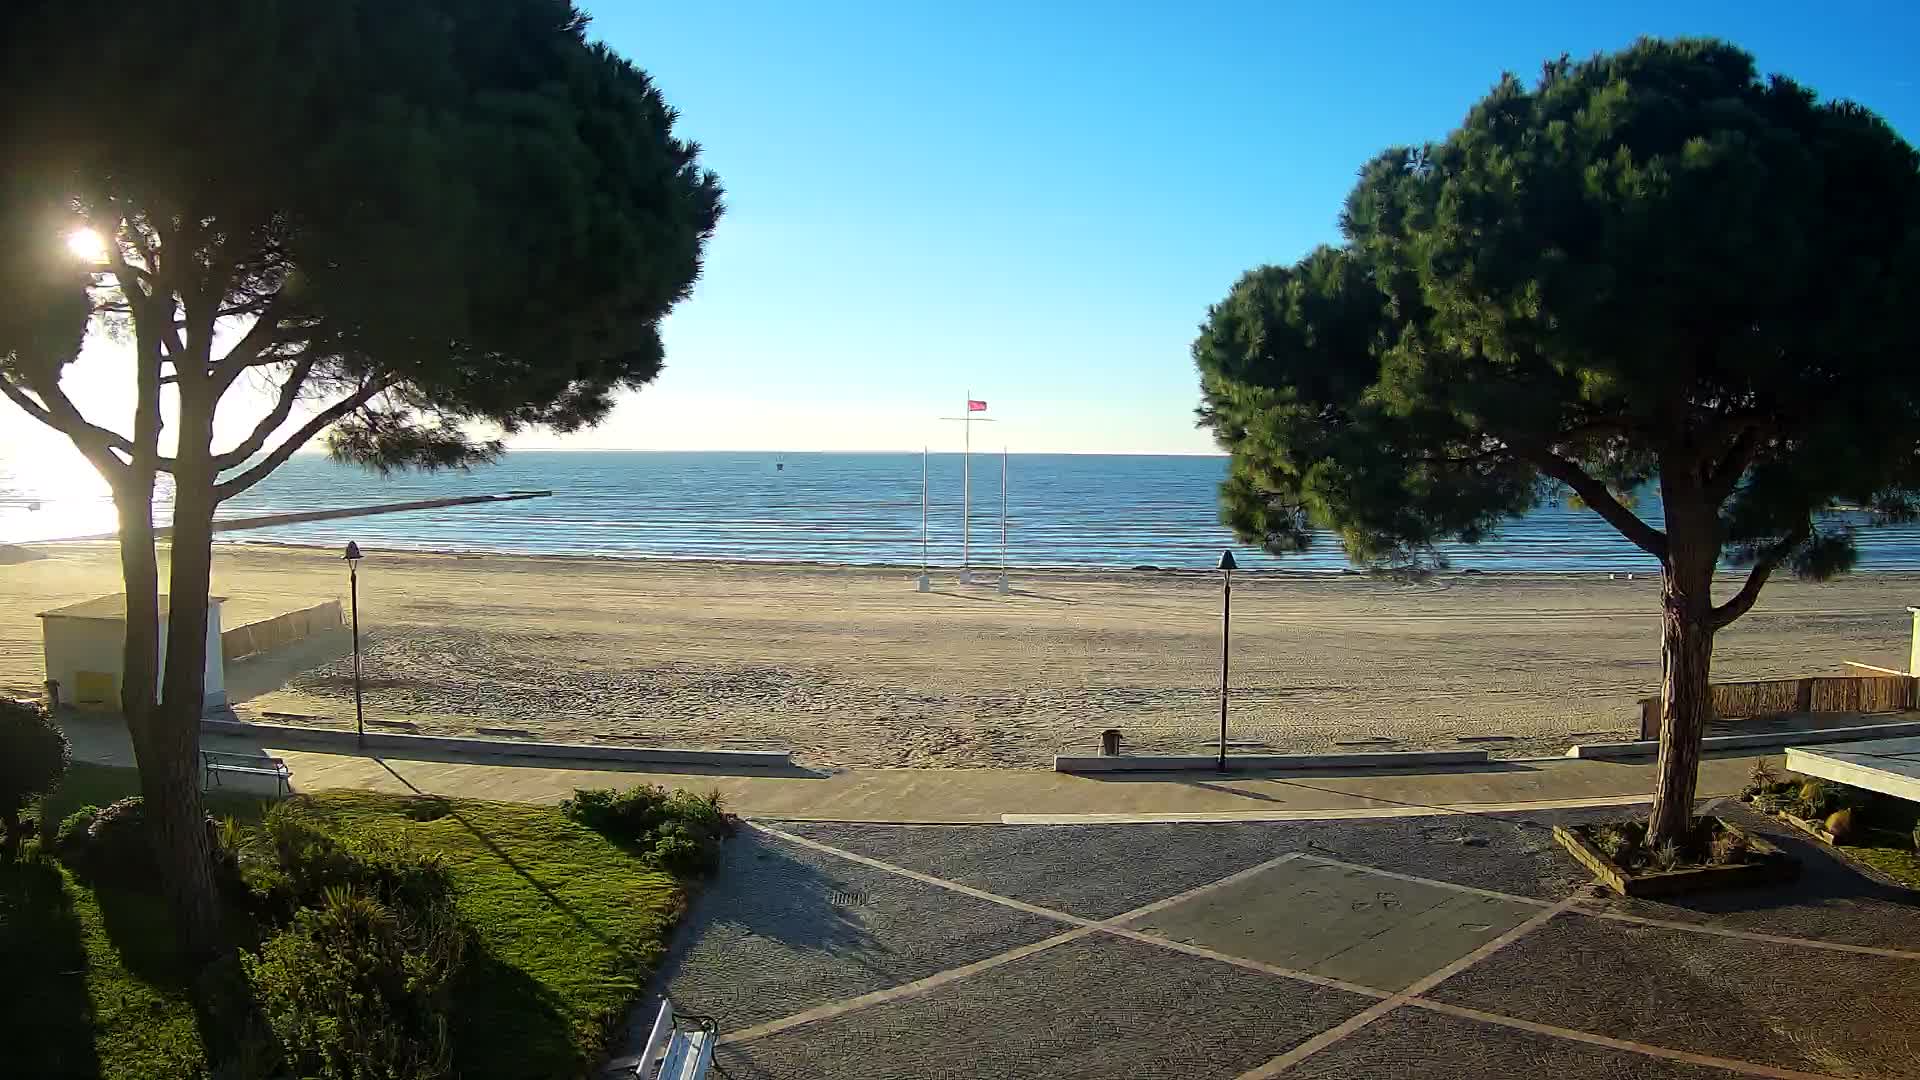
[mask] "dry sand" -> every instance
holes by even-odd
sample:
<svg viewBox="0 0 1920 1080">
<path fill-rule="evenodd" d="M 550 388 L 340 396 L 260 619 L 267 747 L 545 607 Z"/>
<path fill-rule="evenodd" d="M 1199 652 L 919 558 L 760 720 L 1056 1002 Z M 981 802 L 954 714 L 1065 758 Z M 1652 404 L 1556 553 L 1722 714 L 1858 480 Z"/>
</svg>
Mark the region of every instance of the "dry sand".
<svg viewBox="0 0 1920 1080">
<path fill-rule="evenodd" d="M 934 594 L 915 594 L 909 570 L 372 553 L 361 567 L 369 717 L 392 729 L 657 745 L 792 749 L 806 763 L 845 766 L 1044 766 L 1055 752 L 1088 752 L 1103 727 L 1120 728 L 1129 751 L 1162 752 L 1206 747 L 1216 735 L 1220 621 L 1215 574 L 1017 572 L 1012 596 L 939 576 Z M 1284 750 L 1482 747 L 1504 755 L 1556 753 L 1578 739 L 1633 737 L 1636 698 L 1656 690 L 1658 582 L 1583 576 L 1454 575 L 1415 585 L 1362 578 L 1240 574 L 1234 586 L 1231 740 L 1242 747 Z M 1721 679 L 1837 673 L 1843 660 L 1905 667 L 1909 604 L 1920 594 L 1920 574 L 1860 574 L 1823 586 L 1776 580 L 1753 613 L 1719 637 L 1715 672 Z M 33 693 L 43 679 L 37 611 L 119 590 L 113 546 L 42 546 L 37 560 L 0 565 L 0 689 Z M 237 711 L 246 718 L 352 723 L 351 667 L 343 634 L 228 667 Z M 345 567 L 333 551 L 225 544 L 216 550 L 215 591 L 229 596 L 227 627 L 346 594 Z"/>
</svg>

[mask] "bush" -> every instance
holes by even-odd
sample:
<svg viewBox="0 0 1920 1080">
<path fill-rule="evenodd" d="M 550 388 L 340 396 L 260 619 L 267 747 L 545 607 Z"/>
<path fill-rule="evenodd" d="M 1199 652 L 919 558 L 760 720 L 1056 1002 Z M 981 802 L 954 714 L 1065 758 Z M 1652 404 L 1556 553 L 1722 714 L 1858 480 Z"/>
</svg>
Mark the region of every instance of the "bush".
<svg viewBox="0 0 1920 1080">
<path fill-rule="evenodd" d="M 1768 759 L 1763 757 L 1755 760 L 1750 773 L 1750 783 L 1742 794 L 1753 795 L 1763 794 L 1770 791 L 1778 781 L 1777 773 Z"/>
<path fill-rule="evenodd" d="M 246 974 L 292 1075 L 330 1080 L 438 1080 L 451 1074 L 448 1010 L 451 982 L 462 960 L 466 939 L 448 896 L 418 907 L 395 906 L 353 886 L 328 886 L 317 907 L 298 910 L 288 928 L 266 940 L 258 953 L 242 956 Z"/>
<path fill-rule="evenodd" d="M 57 788 L 70 760 L 70 743 L 43 707 L 37 704 L 0 697 L 0 853 L 11 856 L 26 831 L 20 816 L 31 801 Z"/>
<path fill-rule="evenodd" d="M 1652 850 L 1648 860 L 1656 870 L 1670 871 L 1678 867 L 1683 862 L 1683 853 L 1678 844 L 1669 840 Z"/>
<path fill-rule="evenodd" d="M 91 825 L 100 811 L 100 807 L 89 804 L 77 809 L 62 820 L 54 837 L 55 849 L 61 851 L 76 850 L 85 843 Z"/>
<path fill-rule="evenodd" d="M 566 817 L 648 857 L 656 866 L 677 876 L 696 876 L 709 872 L 717 862 L 719 841 L 733 832 L 733 819 L 725 812 L 718 791 L 703 795 L 651 785 L 643 785 L 621 792 L 605 789 L 579 789 L 560 805 Z"/>
<path fill-rule="evenodd" d="M 124 885 L 149 884 L 160 872 L 148 830 L 143 798 L 131 795 L 104 808 L 83 808 L 62 821 L 58 846 L 60 858 L 84 878 Z M 235 879 L 232 855 L 223 847 L 221 826 L 209 815 L 205 820 L 209 849 L 215 861 L 215 877 L 225 886 Z M 79 818 L 91 811 L 83 830 L 79 829 Z"/>
<path fill-rule="evenodd" d="M 362 837 L 342 838 L 301 820 L 298 801 L 287 801 L 269 810 L 263 825 L 265 844 L 245 851 L 240 863 L 241 873 L 266 914 L 284 921 L 292 917 L 297 909 L 321 906 L 329 892 L 347 889 L 368 896 L 385 905 L 411 911 L 425 911 L 452 900 L 452 881 L 440 857 L 411 849 L 392 832 L 378 832 Z"/>
<path fill-rule="evenodd" d="M 1822 780 L 1810 779 L 1801 783 L 1798 790 L 1799 816 L 1811 820 L 1819 820 L 1838 809 L 1838 797 L 1833 788 Z"/>
<path fill-rule="evenodd" d="M 1835 843 L 1845 843 L 1857 832 L 1856 813 L 1854 809 L 1849 807 L 1840 809 L 1830 814 L 1825 820 L 1825 830 L 1833 836 Z"/>
<path fill-rule="evenodd" d="M 1709 849 L 1710 861 L 1717 865 L 1737 865 L 1745 862 L 1749 849 L 1748 839 L 1740 833 L 1730 830 L 1724 830 L 1715 834 L 1710 842 Z"/>
</svg>

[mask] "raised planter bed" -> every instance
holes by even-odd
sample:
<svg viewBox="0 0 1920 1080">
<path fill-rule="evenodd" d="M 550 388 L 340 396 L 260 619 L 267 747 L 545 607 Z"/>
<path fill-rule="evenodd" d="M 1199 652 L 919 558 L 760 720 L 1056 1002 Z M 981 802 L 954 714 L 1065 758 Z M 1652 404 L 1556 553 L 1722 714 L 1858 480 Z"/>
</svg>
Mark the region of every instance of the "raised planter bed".
<svg viewBox="0 0 1920 1080">
<path fill-rule="evenodd" d="M 1618 865 L 1586 838 L 1589 826 L 1554 826 L 1553 835 L 1575 858 L 1592 870 L 1599 882 L 1622 895 L 1641 899 L 1717 889 L 1750 887 L 1790 880 L 1799 873 L 1798 863 L 1765 839 L 1741 829 L 1724 819 L 1702 818 L 1717 823 L 1720 828 L 1744 837 L 1748 848 L 1747 861 L 1738 864 L 1689 866 L 1667 871 L 1649 870 L 1630 871 Z"/>
</svg>

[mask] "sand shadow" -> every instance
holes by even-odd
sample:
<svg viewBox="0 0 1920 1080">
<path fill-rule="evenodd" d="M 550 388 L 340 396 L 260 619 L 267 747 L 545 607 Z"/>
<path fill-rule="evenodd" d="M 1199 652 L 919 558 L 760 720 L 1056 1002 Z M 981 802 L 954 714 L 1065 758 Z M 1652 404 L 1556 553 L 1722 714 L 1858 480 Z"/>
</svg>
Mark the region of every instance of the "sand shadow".
<svg viewBox="0 0 1920 1080">
<path fill-rule="evenodd" d="M 0 1045 L 14 1075 L 79 1080 L 102 1075 L 93 1039 L 95 1017 L 87 982 L 89 966 L 79 922 L 59 868 L 42 858 L 0 864 L 0 956 L 5 956 L 10 991 L 5 1009 L 0 1009 Z"/>
<path fill-rule="evenodd" d="M 323 666 L 351 655 L 353 641 L 349 631 L 341 629 L 314 635 L 284 647 L 238 659 L 225 666 L 225 683 L 230 703 L 239 704 L 282 689 L 294 676 Z"/>
<path fill-rule="evenodd" d="M 1310 771 L 1278 769 L 1244 769 L 1231 767 L 1231 754 L 1226 772 L 1211 770 L 1192 770 L 1097 772 L 1075 774 L 1086 779 L 1115 783 L 1138 782 L 1158 782 L 1199 783 L 1201 778 L 1216 783 L 1226 779 L 1256 780 L 1313 788 L 1308 780 L 1315 777 L 1390 777 L 1465 774 L 1534 772 L 1538 767 L 1521 762 L 1500 760 L 1456 765 L 1415 765 L 1395 767 L 1368 765 L 1317 768 Z M 1352 791 L 1339 794 L 1356 795 Z"/>
<path fill-rule="evenodd" d="M 796 764 L 738 766 L 683 763 L 616 761 L 583 758 L 553 758 L 402 747 L 381 747 L 363 754 L 373 761 L 391 760 L 620 773 L 702 776 L 770 777 L 800 779 L 826 779 L 830 772 Z M 315 751 L 338 754 L 354 754 L 353 749 L 326 742 L 311 746 Z M 282 738 L 276 741 L 293 747 L 299 740 Z"/>
</svg>

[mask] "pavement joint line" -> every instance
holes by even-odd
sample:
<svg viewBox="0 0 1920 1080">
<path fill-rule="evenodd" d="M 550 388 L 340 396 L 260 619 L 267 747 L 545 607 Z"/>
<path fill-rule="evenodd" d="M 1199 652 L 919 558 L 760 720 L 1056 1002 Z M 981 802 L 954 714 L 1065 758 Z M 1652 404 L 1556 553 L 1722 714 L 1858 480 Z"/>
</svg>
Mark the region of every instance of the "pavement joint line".
<svg viewBox="0 0 1920 1080">
<path fill-rule="evenodd" d="M 1573 913 L 1593 918 L 1643 925 L 1728 938 L 1860 955 L 1869 955 L 1907 960 L 1920 960 L 1920 952 L 1849 944 L 1699 925 L 1602 910 L 1586 910 L 1576 907 Z"/>
<path fill-rule="evenodd" d="M 1682 1063 L 1709 1067 L 1772 1080 L 1840 1080 L 1832 1075 L 1779 1068 L 1750 1062 L 1682 1051 L 1481 1011 L 1424 998 L 1407 1001 L 1407 1005 L 1451 1016 L 1591 1045 L 1635 1053 Z"/>
<path fill-rule="evenodd" d="M 746 821 L 748 827 L 808 848 L 878 870 L 1010 908 L 1079 927 L 1095 927 L 1099 921 L 1028 903 L 975 888 L 956 882 L 915 871 L 794 834 L 760 823 Z"/>
<path fill-rule="evenodd" d="M 1283 967 L 1234 955 L 1118 925 L 1102 925 L 1094 931 L 1235 966 L 1245 969 L 1376 999 L 1387 999 L 1393 992 L 1336 978 Z"/>
<path fill-rule="evenodd" d="M 1554 902 L 1430 878 L 1402 873 L 1307 853 L 1302 857 L 1306 860 L 1357 871 L 1391 879 L 1433 886 L 1460 892 L 1537 907 L 1551 907 Z"/>
<path fill-rule="evenodd" d="M 789 1016 L 721 1035 L 718 1044 L 730 1044 L 752 1040 L 804 1025 L 935 989 L 941 986 L 1027 957 L 1094 933 L 1095 927 L 1084 926 L 968 964 L 945 970 L 917 980 L 809 1009 Z"/>
<path fill-rule="evenodd" d="M 1093 920 L 1005 897 L 867 857 L 755 822 L 745 822 L 749 828 L 875 869 L 1075 926 L 1072 930 L 980 960 L 903 984 L 821 1006 L 720 1036 L 719 1043 L 742 1042 L 923 992 L 1038 953 L 1099 931 L 1134 941 L 1220 961 L 1269 974 L 1378 998 L 1388 996 L 1386 991 L 1231 956 L 1126 928 L 1124 923 L 1236 883 L 1302 856 L 1301 852 L 1288 852 L 1207 883 L 1102 920 Z"/>
<path fill-rule="evenodd" d="M 1438 803 L 1430 805 L 1391 805 L 1371 807 L 1254 811 L 1056 814 L 1030 814 L 1010 813 L 1001 815 L 1001 825 L 1025 825 L 1158 824 L 1188 822 L 1204 823 L 1211 822 L 1271 821 L 1278 822 L 1381 819 L 1430 816 L 1476 815 L 1639 805 L 1651 803 L 1653 795 L 1619 795 L 1543 801 Z M 1354 793 L 1350 796 L 1357 800 L 1375 800 L 1370 796 Z"/>
<path fill-rule="evenodd" d="M 1571 907 L 1578 898 L 1576 894 L 1538 912 L 1524 922 L 1467 954 L 1430 973 L 1392 996 L 1378 1002 L 1343 1022 L 1318 1034 L 1261 1066 L 1241 1074 L 1238 1080 L 1267 1080 L 1365 1028 L 1376 1020 L 1407 1004 L 1446 980 L 1462 972 L 1529 934 Z"/>
</svg>

